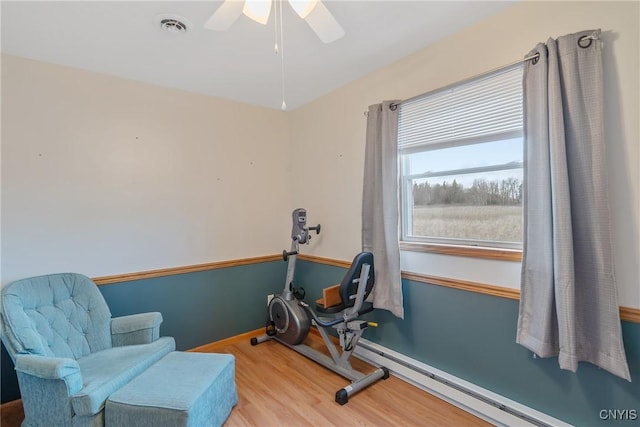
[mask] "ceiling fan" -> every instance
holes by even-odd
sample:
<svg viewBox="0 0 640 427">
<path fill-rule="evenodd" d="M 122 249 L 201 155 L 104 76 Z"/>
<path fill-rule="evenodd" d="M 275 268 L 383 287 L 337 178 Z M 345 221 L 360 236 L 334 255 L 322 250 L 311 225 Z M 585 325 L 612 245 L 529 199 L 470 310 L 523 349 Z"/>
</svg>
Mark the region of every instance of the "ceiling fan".
<svg viewBox="0 0 640 427">
<path fill-rule="evenodd" d="M 225 31 L 243 14 L 255 21 L 265 25 L 268 21 L 273 1 L 284 1 L 282 0 L 225 0 L 221 5 L 204 24 L 205 28 L 218 31 Z M 308 23 L 312 29 L 324 43 L 330 43 L 343 37 L 345 33 L 343 29 L 323 3 L 319 0 L 287 0 L 297 14 Z"/>
</svg>

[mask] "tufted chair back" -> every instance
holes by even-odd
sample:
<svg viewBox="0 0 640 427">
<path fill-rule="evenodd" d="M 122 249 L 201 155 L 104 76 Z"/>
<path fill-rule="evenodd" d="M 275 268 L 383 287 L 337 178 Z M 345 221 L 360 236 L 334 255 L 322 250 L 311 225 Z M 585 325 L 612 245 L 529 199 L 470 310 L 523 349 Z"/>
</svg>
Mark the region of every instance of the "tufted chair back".
<svg viewBox="0 0 640 427">
<path fill-rule="evenodd" d="M 16 354 L 29 354 L 77 359 L 92 353 L 111 347 L 110 319 L 111 313 L 102 295 L 95 284 L 88 277 L 73 273 L 62 273 L 24 279 L 13 282 L 2 288 L 2 297 L 0 307 L 0 316 L 3 342 L 14 362 Z"/>
</svg>

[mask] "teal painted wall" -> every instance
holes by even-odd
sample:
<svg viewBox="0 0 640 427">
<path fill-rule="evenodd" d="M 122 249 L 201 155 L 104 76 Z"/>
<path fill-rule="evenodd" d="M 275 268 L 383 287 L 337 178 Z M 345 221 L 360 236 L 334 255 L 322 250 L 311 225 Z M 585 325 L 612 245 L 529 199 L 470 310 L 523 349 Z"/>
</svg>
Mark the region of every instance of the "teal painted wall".
<svg viewBox="0 0 640 427">
<path fill-rule="evenodd" d="M 1 403 L 3 403 L 20 398 L 20 394 L 18 389 L 17 378 L 12 362 L 3 343 L 1 349 L 1 354 L 0 365 L 1 371 L 0 376 L 1 384 L 0 389 L 1 399 Z"/>
<path fill-rule="evenodd" d="M 266 295 L 274 293 L 279 293 L 283 287 L 286 270 L 286 263 L 276 261 L 177 275 L 105 285 L 99 287 L 114 317 L 143 312 L 158 311 L 162 313 L 161 335 L 174 337 L 178 350 L 185 350 L 259 328 L 264 326 L 267 318 Z M 1 403 L 20 398 L 17 381 L 11 360 L 2 345 Z"/>
<path fill-rule="evenodd" d="M 600 421 L 598 414 L 601 409 L 635 409 L 640 413 L 640 324 L 623 322 L 623 332 L 633 383 L 629 383 L 586 363 L 581 363 L 577 374 L 559 370 L 556 359 L 534 359 L 529 351 L 514 343 L 518 306 L 517 301 L 403 280 L 406 319 L 400 320 L 381 310 L 368 316 L 380 324 L 379 328 L 371 328 L 364 334 L 366 338 L 536 409 L 578 426 L 617 425 L 614 421 Z M 286 264 L 281 261 L 258 264 L 99 286 L 114 316 L 150 311 L 162 311 L 164 320 L 161 330 L 162 335 L 174 336 L 179 349 L 191 348 L 261 327 L 266 319 L 266 294 L 281 292 L 285 275 Z M 298 261 L 295 284 L 305 288 L 307 302 L 320 298 L 322 289 L 341 280 L 346 269 L 305 261 Z M 19 397 L 10 361 L 2 354 L 2 403 Z M 630 425 L 634 423 L 620 421 L 619 425 Z"/>
<path fill-rule="evenodd" d="M 177 349 L 185 350 L 255 329 L 264 326 L 267 318 L 267 295 L 279 292 L 283 285 L 287 265 L 283 262 L 269 262 L 205 271 L 99 286 L 114 317 L 148 311 L 159 311 L 163 314 L 162 335 L 174 336 Z"/>
<path fill-rule="evenodd" d="M 379 322 L 379 328 L 371 328 L 364 334 L 365 338 L 471 382 L 540 411 L 577 426 L 616 425 L 638 425 L 639 421 L 603 421 L 598 417 L 601 409 L 635 409 L 640 417 L 640 323 L 622 322 L 624 340 L 633 383 L 622 380 L 588 363 L 581 363 L 576 374 L 559 369 L 557 358 L 533 358 L 532 353 L 515 343 L 518 308 L 517 301 L 416 282 L 403 279 L 405 319 L 401 320 L 382 310 L 369 314 L 369 319 Z M 306 289 L 308 302 L 320 297 L 322 287 L 341 281 L 346 269 L 304 261 L 299 261 L 295 281 Z"/>
</svg>

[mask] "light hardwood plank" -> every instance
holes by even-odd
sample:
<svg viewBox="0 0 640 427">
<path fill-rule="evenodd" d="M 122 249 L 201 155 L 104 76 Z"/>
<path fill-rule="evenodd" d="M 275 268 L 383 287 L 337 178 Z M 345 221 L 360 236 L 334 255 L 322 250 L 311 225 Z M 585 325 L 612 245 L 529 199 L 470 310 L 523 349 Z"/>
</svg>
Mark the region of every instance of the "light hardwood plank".
<svg viewBox="0 0 640 427">
<path fill-rule="evenodd" d="M 263 334 L 266 328 L 261 328 L 250 331 L 221 340 L 213 342 L 200 346 L 187 350 L 191 352 L 214 352 L 215 349 L 232 344 L 238 342 L 248 341 L 252 338 Z"/>
<path fill-rule="evenodd" d="M 24 413 L 21 399 L 16 400 L 5 403 L 0 406 L 0 426 L 5 427 L 19 427 L 24 419 Z"/>
<path fill-rule="evenodd" d="M 489 424 L 460 409 L 392 376 L 387 380 L 379 382 L 350 398 L 349 403 L 341 406 L 334 402 L 335 391 L 348 384 L 347 380 L 274 341 L 269 341 L 252 347 L 247 340 L 224 340 L 205 347 L 208 352 L 228 353 L 236 356 L 236 379 L 240 401 L 226 422 L 224 427 L 275 426 L 284 427 L 295 426 L 489 426 Z M 21 400 L 2 405 L 2 427 L 18 427 L 23 419 Z M 316 334 L 310 334 L 305 343 L 324 352 L 324 345 Z M 352 362 L 354 368 L 366 373 L 375 368 L 353 357 Z M 247 336 L 256 334 L 253 330 Z"/>
<path fill-rule="evenodd" d="M 213 348 L 209 347 L 210 351 L 234 354 L 236 358 L 236 378 L 239 396 L 239 402 L 226 423 L 226 427 L 267 426 L 342 426 L 346 425 L 373 426 L 485 426 L 489 424 L 393 376 L 372 386 L 353 396 L 346 405 L 341 406 L 334 402 L 335 392 L 349 383 L 349 381 L 273 340 L 252 347 L 248 341 Z M 324 345 L 315 334 L 310 334 L 307 344 L 326 353 Z M 366 373 L 375 368 L 355 358 L 351 358 L 354 368 Z"/>
</svg>

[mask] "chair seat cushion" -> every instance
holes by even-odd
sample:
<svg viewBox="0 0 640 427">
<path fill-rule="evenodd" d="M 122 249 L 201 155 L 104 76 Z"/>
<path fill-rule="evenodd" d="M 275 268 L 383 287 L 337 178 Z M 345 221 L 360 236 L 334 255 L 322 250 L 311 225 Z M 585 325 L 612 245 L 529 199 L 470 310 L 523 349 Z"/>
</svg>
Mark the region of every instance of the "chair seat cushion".
<svg viewBox="0 0 640 427">
<path fill-rule="evenodd" d="M 235 379 L 235 358 L 231 355 L 188 352 L 174 352 L 169 354 L 121 389 L 109 397 L 106 405 L 105 416 L 106 425 L 126 426 L 142 424 L 157 427 L 189 427 L 219 426 L 223 424 L 238 401 Z"/>
<path fill-rule="evenodd" d="M 327 307 L 324 307 L 324 306 L 320 304 L 316 304 L 316 311 L 323 314 L 333 314 L 338 313 L 344 310 L 345 308 L 344 304 L 339 304 Z"/>
<path fill-rule="evenodd" d="M 83 388 L 71 398 L 73 409 L 77 415 L 94 415 L 103 409 L 106 400 L 113 393 L 129 382 L 167 354 L 175 350 L 175 340 L 170 337 L 163 337 L 149 344 L 116 347 L 93 353 L 78 360 L 83 381 Z"/>
</svg>

